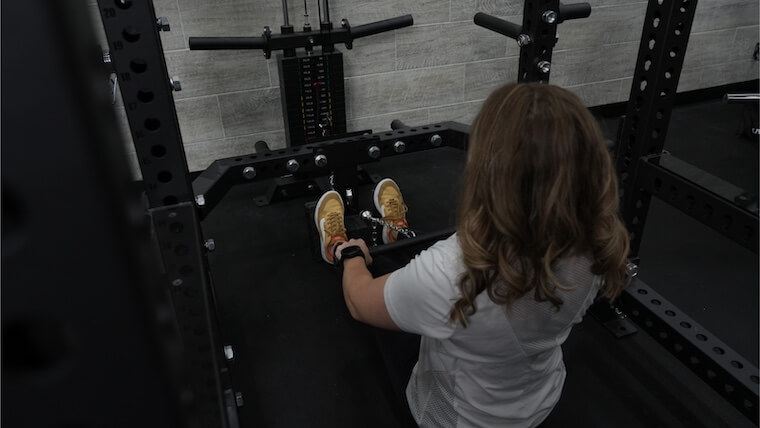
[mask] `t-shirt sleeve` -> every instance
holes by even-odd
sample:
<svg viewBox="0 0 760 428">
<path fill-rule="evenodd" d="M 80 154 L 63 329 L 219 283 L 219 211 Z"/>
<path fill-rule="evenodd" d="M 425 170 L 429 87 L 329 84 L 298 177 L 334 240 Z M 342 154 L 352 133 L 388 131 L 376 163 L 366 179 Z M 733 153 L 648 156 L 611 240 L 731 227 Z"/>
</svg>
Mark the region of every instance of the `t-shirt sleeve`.
<svg viewBox="0 0 760 428">
<path fill-rule="evenodd" d="M 449 338 L 454 332 L 455 325 L 448 321 L 449 313 L 458 295 L 456 284 L 457 270 L 461 257 L 457 257 L 458 244 L 454 235 L 447 240 L 439 242 L 422 252 L 407 265 L 391 274 L 385 283 L 384 294 L 385 304 L 393 321 L 401 330 L 439 339 Z"/>
</svg>

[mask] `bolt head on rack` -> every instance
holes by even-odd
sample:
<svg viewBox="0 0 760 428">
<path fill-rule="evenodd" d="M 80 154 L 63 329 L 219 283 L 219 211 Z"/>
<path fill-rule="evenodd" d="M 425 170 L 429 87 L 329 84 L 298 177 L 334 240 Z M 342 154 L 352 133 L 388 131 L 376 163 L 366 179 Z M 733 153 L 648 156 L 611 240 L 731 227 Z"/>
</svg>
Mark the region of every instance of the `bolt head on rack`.
<svg viewBox="0 0 760 428">
<path fill-rule="evenodd" d="M 195 196 L 195 201 L 197 206 L 201 207 L 205 206 L 205 196 L 202 194 L 200 194 Z"/>
<path fill-rule="evenodd" d="M 543 73 L 546 74 L 550 72 L 551 68 L 551 63 L 548 61 L 541 61 L 537 64 L 537 68 Z"/>
<path fill-rule="evenodd" d="M 381 150 L 378 146 L 372 145 L 374 146 L 369 147 L 368 152 L 367 152 L 369 157 L 373 159 L 375 159 L 379 158 L 381 154 Z"/>
<path fill-rule="evenodd" d="M 326 156 L 322 154 L 319 154 L 314 157 L 314 162 L 316 166 L 320 167 L 324 167 L 328 164 L 328 160 Z"/>
<path fill-rule="evenodd" d="M 209 238 L 204 242 L 204 246 L 208 252 L 212 252 L 215 251 L 215 241 L 213 238 Z"/>
<path fill-rule="evenodd" d="M 245 179 L 250 180 L 254 179 L 256 176 L 256 171 L 254 167 L 250 166 L 243 168 L 243 175 Z"/>
<path fill-rule="evenodd" d="M 287 161 L 286 165 L 286 169 L 290 172 L 295 172 L 299 169 L 300 165 L 298 161 L 295 159 L 291 159 Z"/>
<path fill-rule="evenodd" d="M 169 21 L 167 17 L 158 17 L 156 21 L 158 31 L 162 31 L 167 32 L 165 31 L 170 31 L 170 25 Z"/>
<path fill-rule="evenodd" d="M 558 16 L 556 12 L 552 10 L 546 10 L 542 15 L 542 19 L 545 23 L 550 24 L 554 24 L 557 20 Z"/>
<path fill-rule="evenodd" d="M 181 81 L 180 81 L 178 76 L 174 76 L 170 78 L 170 87 L 171 85 L 173 91 L 178 92 L 182 90 Z"/>
<path fill-rule="evenodd" d="M 397 153 L 402 153 L 405 151 L 406 145 L 403 141 L 399 140 L 394 143 L 394 151 Z"/>
<path fill-rule="evenodd" d="M 524 47 L 530 45 L 532 41 L 529 35 L 527 34 L 519 34 L 516 40 L 519 47 Z"/>
<path fill-rule="evenodd" d="M 435 147 L 436 147 L 440 146 L 442 142 L 442 138 L 440 135 L 436 134 L 434 134 L 430 139 L 430 143 Z"/>
</svg>

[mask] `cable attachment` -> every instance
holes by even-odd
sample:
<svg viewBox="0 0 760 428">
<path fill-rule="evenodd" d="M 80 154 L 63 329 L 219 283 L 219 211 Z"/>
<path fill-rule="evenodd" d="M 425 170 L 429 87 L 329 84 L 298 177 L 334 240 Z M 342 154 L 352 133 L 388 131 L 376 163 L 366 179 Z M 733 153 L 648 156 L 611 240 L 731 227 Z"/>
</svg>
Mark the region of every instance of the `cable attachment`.
<svg viewBox="0 0 760 428">
<path fill-rule="evenodd" d="M 366 222 L 371 224 L 375 224 L 379 226 L 384 226 L 389 228 L 397 232 L 407 238 L 412 238 L 416 237 L 416 233 L 412 229 L 408 228 L 400 227 L 385 221 L 379 218 L 374 218 L 369 210 L 365 210 L 360 213 L 360 217 Z"/>
</svg>

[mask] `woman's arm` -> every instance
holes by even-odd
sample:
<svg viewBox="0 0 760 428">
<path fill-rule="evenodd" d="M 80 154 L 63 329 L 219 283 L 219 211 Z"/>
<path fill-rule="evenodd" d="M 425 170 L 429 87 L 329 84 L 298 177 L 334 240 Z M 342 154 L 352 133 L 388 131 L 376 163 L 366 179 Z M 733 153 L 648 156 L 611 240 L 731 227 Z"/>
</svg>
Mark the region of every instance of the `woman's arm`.
<svg viewBox="0 0 760 428">
<path fill-rule="evenodd" d="M 384 293 L 385 284 L 390 273 L 374 279 L 366 266 L 372 262 L 369 251 L 364 241 L 360 239 L 352 239 L 336 248 L 336 258 L 340 259 L 341 247 L 355 245 L 361 248 L 365 256 L 364 260 L 359 257 L 355 257 L 344 261 L 342 283 L 345 302 L 353 318 L 361 322 L 377 327 L 393 330 L 400 330 L 391 318 L 385 304 Z"/>
</svg>

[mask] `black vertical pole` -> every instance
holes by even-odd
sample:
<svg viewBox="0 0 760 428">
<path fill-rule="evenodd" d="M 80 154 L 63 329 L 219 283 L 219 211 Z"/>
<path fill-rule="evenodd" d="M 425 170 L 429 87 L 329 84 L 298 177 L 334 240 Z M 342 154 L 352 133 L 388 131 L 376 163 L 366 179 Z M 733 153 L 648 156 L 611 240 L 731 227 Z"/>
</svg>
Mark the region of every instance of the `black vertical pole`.
<svg viewBox="0 0 760 428">
<path fill-rule="evenodd" d="M 678 83 L 697 4 L 697 0 L 650 0 L 647 8 L 633 81 L 624 121 L 616 148 L 616 165 L 621 189 L 623 218 L 631 236 L 631 257 L 637 257 L 651 198 L 650 194 L 640 189 L 636 185 L 640 171 L 639 159 L 645 156 L 660 153 L 663 148 L 668 125 L 675 100 Z"/>
<path fill-rule="evenodd" d="M 169 80 L 152 0 L 99 0 L 98 4 L 108 42 L 112 63 L 117 76 L 146 190 L 150 213 L 165 271 L 164 285 L 170 292 L 183 343 L 188 375 L 192 385 L 194 409 L 204 427 L 227 427 L 230 420 L 235 420 L 234 410 L 224 400 L 221 374 L 225 360 L 219 338 L 216 313 L 196 206 L 205 205 L 202 195 L 194 198 L 172 93 L 173 87 Z"/>
</svg>

